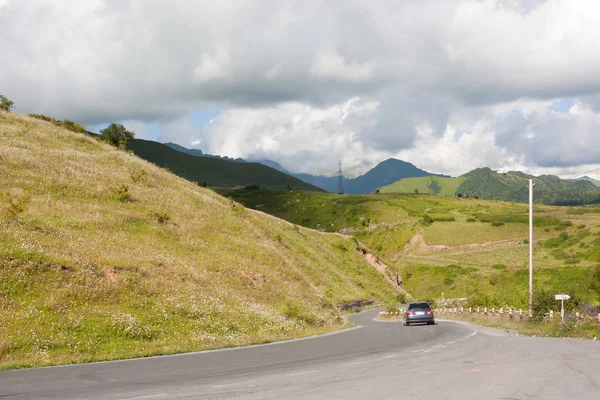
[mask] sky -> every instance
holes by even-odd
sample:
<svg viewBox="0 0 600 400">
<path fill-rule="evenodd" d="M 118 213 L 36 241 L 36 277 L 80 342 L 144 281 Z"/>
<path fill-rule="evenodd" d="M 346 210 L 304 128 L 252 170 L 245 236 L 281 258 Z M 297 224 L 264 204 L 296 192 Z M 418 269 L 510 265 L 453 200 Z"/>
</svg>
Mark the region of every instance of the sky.
<svg viewBox="0 0 600 400">
<path fill-rule="evenodd" d="M 174 0 L 0 0 L 0 93 L 15 102 L 14 112 L 41 114 L 74 121 L 96 132 L 112 122 L 122 123 L 139 138 L 176 143 L 208 153 L 248 159 L 272 159 L 293 172 L 326 173 L 337 170 L 338 160 L 348 169 L 371 166 L 391 157 L 402 159 L 428 171 L 457 176 L 478 167 L 575 177 L 585 174 L 600 180 L 600 51 L 596 50 L 600 41 L 599 0 L 329 0 L 222 0 L 218 1 Z"/>
</svg>

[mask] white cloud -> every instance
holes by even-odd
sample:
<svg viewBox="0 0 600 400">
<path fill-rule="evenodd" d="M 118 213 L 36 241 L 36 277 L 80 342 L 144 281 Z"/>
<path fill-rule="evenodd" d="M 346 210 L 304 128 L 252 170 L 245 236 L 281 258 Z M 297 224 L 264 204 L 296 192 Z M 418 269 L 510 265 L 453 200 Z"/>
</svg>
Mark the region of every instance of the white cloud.
<svg viewBox="0 0 600 400">
<path fill-rule="evenodd" d="M 319 78 L 337 80 L 342 80 L 352 82 L 359 82 L 367 80 L 371 77 L 371 72 L 369 68 L 356 62 L 357 61 L 348 62 L 335 52 L 329 52 L 325 53 L 319 53 L 315 58 L 310 70 L 311 74 Z"/>
<path fill-rule="evenodd" d="M 393 154 L 438 172 L 459 173 L 472 166 L 514 164 L 529 170 L 549 168 L 568 169 L 594 164 L 600 157 L 596 135 L 600 105 L 600 53 L 594 50 L 600 40 L 600 2 L 589 0 L 442 0 L 313 2 L 309 3 L 272 0 L 233 0 L 208 3 L 184 0 L 169 5 L 159 0 L 19 1 L 0 0 L 0 90 L 15 103 L 17 112 L 35 112 L 76 121 L 87 126 L 126 120 L 146 136 L 147 123 L 156 123 L 162 131 L 161 141 L 173 140 L 187 146 L 196 139 L 205 151 L 232 156 L 265 155 L 291 168 L 326 172 L 336 168 L 336 160 L 380 160 Z M 195 108 L 223 108 L 222 114 L 201 130 L 188 121 Z M 576 104 L 568 112 L 558 113 L 547 110 L 557 99 L 572 98 Z"/>
<path fill-rule="evenodd" d="M 285 167 L 298 172 L 322 172 L 330 170 L 332 165 L 336 165 L 338 159 L 349 160 L 364 158 L 364 144 L 357 140 L 357 134 L 372 125 L 377 108 L 376 102 L 353 98 L 345 102 L 323 108 L 316 108 L 300 103 L 284 103 L 277 106 L 263 109 L 247 108 L 238 108 L 223 112 L 204 128 L 201 134 L 203 143 L 207 152 L 215 154 L 225 154 L 229 156 L 256 159 L 267 158 L 285 162 Z"/>
</svg>

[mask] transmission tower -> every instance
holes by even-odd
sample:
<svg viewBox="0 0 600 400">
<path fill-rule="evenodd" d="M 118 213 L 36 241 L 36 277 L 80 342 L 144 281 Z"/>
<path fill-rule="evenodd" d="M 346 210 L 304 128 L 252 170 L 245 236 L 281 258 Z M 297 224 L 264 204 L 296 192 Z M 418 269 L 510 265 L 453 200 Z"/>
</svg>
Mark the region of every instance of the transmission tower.
<svg viewBox="0 0 600 400">
<path fill-rule="evenodd" d="M 339 162 L 339 169 L 337 173 L 338 175 L 338 194 L 343 194 L 343 177 L 342 172 L 341 159 Z"/>
</svg>

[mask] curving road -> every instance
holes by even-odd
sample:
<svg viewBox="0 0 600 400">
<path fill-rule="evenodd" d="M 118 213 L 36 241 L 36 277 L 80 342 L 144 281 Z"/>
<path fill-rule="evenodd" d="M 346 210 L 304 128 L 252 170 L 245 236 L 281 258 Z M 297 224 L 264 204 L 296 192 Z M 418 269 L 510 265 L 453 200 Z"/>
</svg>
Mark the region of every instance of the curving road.
<svg viewBox="0 0 600 400">
<path fill-rule="evenodd" d="M 599 342 L 564 339 L 533 338 L 510 335 L 502 331 L 458 322 L 440 321 L 437 325 L 403 327 L 398 322 L 374 322 L 377 309 L 351 316 L 359 327 L 338 333 L 266 345 L 179 355 L 71 366 L 1 372 L 0 377 L 0 399 L 122 399 L 133 400 L 174 399 L 485 399 L 600 399 L 600 346 Z"/>
</svg>

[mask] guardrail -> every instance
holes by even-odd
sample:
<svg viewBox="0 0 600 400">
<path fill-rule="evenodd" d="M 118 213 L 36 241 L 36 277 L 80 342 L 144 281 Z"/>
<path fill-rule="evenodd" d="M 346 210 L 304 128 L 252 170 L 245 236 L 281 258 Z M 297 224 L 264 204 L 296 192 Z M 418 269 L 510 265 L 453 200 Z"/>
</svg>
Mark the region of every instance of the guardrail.
<svg viewBox="0 0 600 400">
<path fill-rule="evenodd" d="M 524 310 L 520 308 L 510 307 L 493 308 L 483 307 L 444 307 L 434 309 L 434 314 L 447 317 L 458 316 L 486 316 L 498 318 L 502 320 L 506 319 L 510 321 L 528 321 L 528 313 Z M 574 320 L 578 322 L 596 322 L 600 325 L 600 313 L 593 315 L 577 312 L 565 314 L 565 320 L 570 321 Z M 544 315 L 543 322 L 554 322 L 561 319 L 560 313 L 550 310 Z M 405 310 L 399 307 L 398 311 L 383 311 L 378 314 L 381 316 L 388 317 L 401 316 Z"/>
<path fill-rule="evenodd" d="M 512 321 L 524 321 L 528 320 L 528 313 L 519 307 L 519 309 L 512 307 L 493 308 L 483 307 L 456 307 L 452 308 L 438 308 L 434 310 L 435 314 L 450 316 L 454 315 L 461 316 L 475 315 L 496 317 L 501 319 L 505 318 Z M 598 322 L 600 325 L 600 312 L 593 315 L 577 312 L 565 314 L 565 319 L 586 322 Z M 543 320 L 546 322 L 551 322 L 562 319 L 560 313 L 549 310 L 549 312 L 545 314 Z"/>
</svg>

